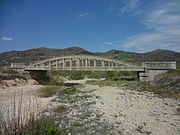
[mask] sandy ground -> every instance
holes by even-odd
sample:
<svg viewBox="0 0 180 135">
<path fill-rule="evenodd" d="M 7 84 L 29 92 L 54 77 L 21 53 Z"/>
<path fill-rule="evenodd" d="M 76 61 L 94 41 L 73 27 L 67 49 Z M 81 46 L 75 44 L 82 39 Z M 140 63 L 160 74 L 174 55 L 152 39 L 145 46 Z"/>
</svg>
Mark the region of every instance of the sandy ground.
<svg viewBox="0 0 180 135">
<path fill-rule="evenodd" d="M 10 113 L 14 113 L 15 108 L 16 110 L 16 114 L 21 105 L 22 112 L 24 113 L 35 112 L 39 112 L 47 108 L 48 105 L 50 101 L 53 97 L 47 98 L 40 98 L 37 96 L 36 95 L 36 91 L 44 86 L 40 85 L 27 85 L 29 86 L 13 87 L 9 87 L 5 89 L 0 89 L 0 111 L 6 114 L 10 112 Z"/>
</svg>

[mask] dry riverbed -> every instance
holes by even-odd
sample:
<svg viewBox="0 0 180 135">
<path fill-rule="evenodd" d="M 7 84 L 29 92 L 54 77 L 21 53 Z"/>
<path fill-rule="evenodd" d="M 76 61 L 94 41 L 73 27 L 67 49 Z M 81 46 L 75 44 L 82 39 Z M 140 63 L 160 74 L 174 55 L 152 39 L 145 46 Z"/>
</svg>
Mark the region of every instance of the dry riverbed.
<svg viewBox="0 0 180 135">
<path fill-rule="evenodd" d="M 138 92 L 126 89 L 123 87 L 116 87 L 104 86 L 90 85 L 86 84 L 81 80 L 82 85 L 76 89 L 80 90 L 74 94 L 69 95 L 67 94 L 63 95 L 59 94 L 56 98 L 52 100 L 50 104 L 49 109 L 44 112 L 45 116 L 53 117 L 62 129 L 66 129 L 66 131 L 73 135 L 120 135 L 146 135 L 150 134 L 155 135 L 180 135 L 180 105 L 179 101 L 174 99 L 168 98 L 160 98 L 155 95 L 151 93 L 145 92 Z M 75 83 L 79 83 L 76 80 Z M 73 83 L 73 81 L 70 82 Z"/>
<path fill-rule="evenodd" d="M 77 81 L 70 81 L 66 83 L 79 83 L 82 85 L 75 86 L 77 90 L 76 92 L 72 92 L 65 94 L 61 93 L 61 92 L 54 97 L 46 98 L 40 98 L 34 95 L 38 89 L 44 87 L 40 85 L 35 85 L 19 87 L 11 87 L 4 89 L 0 89 L 0 106 L 1 110 L 5 111 L 4 107 L 5 108 L 8 106 L 12 108 L 12 102 L 14 102 L 14 95 L 16 95 L 15 102 L 18 106 L 19 101 L 22 100 L 22 104 L 23 108 L 28 110 L 29 104 L 31 104 L 31 108 L 38 105 L 38 109 L 42 110 L 44 116 L 52 118 L 58 123 L 60 128 L 65 131 L 66 134 L 71 135 L 150 135 L 180 135 L 180 104 L 179 100 L 174 99 L 170 98 L 158 98 L 155 94 L 147 92 L 140 92 L 129 90 L 122 86 L 120 87 L 102 86 L 85 84 L 86 80 L 79 80 Z M 21 100 L 21 94 L 23 94 L 23 98 Z M 70 87 L 70 90 L 73 90 L 73 87 Z"/>
</svg>

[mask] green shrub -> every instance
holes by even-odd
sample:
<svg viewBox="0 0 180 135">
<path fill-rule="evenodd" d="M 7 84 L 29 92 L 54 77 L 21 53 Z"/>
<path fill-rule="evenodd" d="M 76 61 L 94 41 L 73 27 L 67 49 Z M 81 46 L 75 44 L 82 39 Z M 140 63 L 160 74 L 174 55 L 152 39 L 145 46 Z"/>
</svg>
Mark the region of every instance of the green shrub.
<svg viewBox="0 0 180 135">
<path fill-rule="evenodd" d="M 79 121 L 75 121 L 73 124 L 73 126 L 79 127 L 83 126 L 83 122 Z"/>
<path fill-rule="evenodd" d="M 50 119 L 45 118 L 41 118 L 41 119 L 35 121 L 31 121 L 30 124 L 29 122 L 25 128 L 26 131 L 23 132 L 26 132 L 26 135 L 64 135 L 65 132 L 62 130 L 60 130 L 58 125 L 56 124 L 55 123 L 52 119 L 48 118 Z"/>
<path fill-rule="evenodd" d="M 60 76 L 56 75 L 49 77 L 49 81 L 48 85 L 62 86 L 63 86 L 63 82 L 60 78 Z"/>
<path fill-rule="evenodd" d="M 173 77 L 180 77 L 180 70 L 171 70 L 166 73 L 161 74 L 158 76 L 162 76 Z"/>
<path fill-rule="evenodd" d="M 77 92 L 76 88 L 72 87 L 74 88 L 69 88 L 61 90 L 58 91 L 58 95 L 60 96 L 65 94 L 70 95 L 72 95 L 76 93 Z"/>
<path fill-rule="evenodd" d="M 48 86 L 48 85 L 38 90 L 38 95 L 41 97 L 50 97 L 55 95 L 60 88 L 61 87 L 55 86 Z"/>
<path fill-rule="evenodd" d="M 8 69 L 10 68 L 6 69 L 1 69 L 2 74 L 3 73 L 10 74 L 18 74 L 18 72 L 12 69 Z"/>
<path fill-rule="evenodd" d="M 66 93 L 64 94 L 69 94 L 70 95 L 75 94 L 77 92 L 76 88 L 67 88 L 64 92 Z"/>
<path fill-rule="evenodd" d="M 55 109 L 54 107 L 54 112 L 59 113 L 60 113 L 64 112 L 68 110 L 68 107 L 64 105 L 58 105 Z"/>
<path fill-rule="evenodd" d="M 113 71 L 109 71 L 105 72 L 105 78 L 110 79 L 116 78 L 115 77 L 115 72 Z"/>
<path fill-rule="evenodd" d="M 50 74 L 50 76 L 62 76 L 68 78 L 72 80 L 75 80 L 84 79 L 85 77 L 98 79 L 103 78 L 111 79 L 124 78 L 136 78 L 137 76 L 136 72 L 128 71 L 51 71 Z"/>
<path fill-rule="evenodd" d="M 90 72 L 87 76 L 89 78 L 95 78 L 96 79 L 105 78 L 105 72 L 99 71 L 101 72 L 95 71 Z"/>
<path fill-rule="evenodd" d="M 85 77 L 85 72 L 79 71 L 75 71 L 70 74 L 70 79 L 75 80 L 84 79 Z"/>
</svg>

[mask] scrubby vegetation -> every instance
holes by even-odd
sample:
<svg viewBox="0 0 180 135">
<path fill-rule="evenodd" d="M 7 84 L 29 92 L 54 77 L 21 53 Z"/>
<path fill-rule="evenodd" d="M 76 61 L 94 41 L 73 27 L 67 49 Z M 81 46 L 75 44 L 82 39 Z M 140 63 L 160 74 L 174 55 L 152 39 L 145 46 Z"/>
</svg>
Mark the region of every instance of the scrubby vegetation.
<svg viewBox="0 0 180 135">
<path fill-rule="evenodd" d="M 50 97 L 55 95 L 60 88 L 61 87 L 55 86 L 50 86 L 46 85 L 46 86 L 38 90 L 38 95 L 41 97 Z"/>
<path fill-rule="evenodd" d="M 59 113 L 60 113 L 64 112 L 68 110 L 68 107 L 64 105 L 58 105 L 58 106 L 54 108 L 54 112 Z"/>
<path fill-rule="evenodd" d="M 8 106 L 0 109 L 0 135 L 64 135 L 66 134 L 66 130 L 62 130 L 60 129 L 58 124 L 55 123 L 54 119 L 47 117 L 42 116 L 38 109 L 40 109 L 35 97 L 32 99 L 28 99 L 30 100 L 27 106 L 30 108 L 23 108 L 23 90 L 21 91 L 21 95 L 20 97 L 16 97 L 14 94 L 14 99 L 12 99 L 12 101 L 11 106 Z"/>
<path fill-rule="evenodd" d="M 68 88 L 61 90 L 58 91 L 58 95 L 65 95 L 63 94 L 71 95 L 76 93 L 77 91 L 77 89 L 73 87 L 72 88 Z"/>
<path fill-rule="evenodd" d="M 0 83 L 4 80 L 13 80 L 17 78 L 20 79 L 26 80 L 26 77 L 23 76 L 16 71 L 12 69 L 6 68 L 0 68 Z"/>
<path fill-rule="evenodd" d="M 98 79 L 102 78 L 113 79 L 130 78 L 137 78 L 137 76 L 136 72 L 130 71 L 51 71 L 49 74 L 52 76 L 59 76 L 66 77 L 71 80 L 77 80 L 87 78 L 93 78 Z"/>
<path fill-rule="evenodd" d="M 34 119 L 33 117 L 25 122 L 27 123 L 23 125 L 20 123 L 15 122 L 11 123 L 6 123 L 4 119 L 1 116 L 0 118 L 0 134 L 3 135 L 63 135 L 67 134 L 66 131 L 67 130 L 61 130 L 58 125 L 59 124 L 55 124 L 54 120 L 51 118 L 45 117 L 45 118 L 43 117 L 39 119 Z"/>
<path fill-rule="evenodd" d="M 64 82 L 59 75 L 52 75 L 54 76 L 49 76 L 48 86 L 49 85 L 50 85 L 53 86 L 51 85 L 56 86 L 63 86 L 63 82 Z"/>
<path fill-rule="evenodd" d="M 166 73 L 164 73 L 158 76 L 162 76 L 173 77 L 180 77 L 180 70 L 178 69 L 176 70 L 171 70 Z"/>
</svg>

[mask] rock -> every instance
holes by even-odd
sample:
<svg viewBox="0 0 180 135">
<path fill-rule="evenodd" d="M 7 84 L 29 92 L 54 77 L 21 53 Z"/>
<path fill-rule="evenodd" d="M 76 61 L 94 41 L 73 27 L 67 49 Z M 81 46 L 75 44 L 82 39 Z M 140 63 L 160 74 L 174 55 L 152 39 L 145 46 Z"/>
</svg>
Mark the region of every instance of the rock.
<svg viewBox="0 0 180 135">
<path fill-rule="evenodd" d="M 19 83 L 23 82 L 18 78 L 14 78 L 16 79 L 14 81 L 18 83 Z"/>
<path fill-rule="evenodd" d="M 67 78 L 60 76 L 59 76 L 58 80 L 59 78 L 59 82 L 67 82 L 69 80 Z"/>
<path fill-rule="evenodd" d="M 1 88 L 6 89 L 4 88 L 15 86 L 30 85 L 36 85 L 40 84 L 36 81 L 32 79 L 26 81 L 22 79 L 16 78 L 13 80 L 3 80 L 1 84 Z"/>
<path fill-rule="evenodd" d="M 3 85 L 8 87 L 15 86 L 18 84 L 13 80 L 3 80 L 2 82 L 2 86 Z"/>
<path fill-rule="evenodd" d="M 30 79 L 26 81 L 25 84 L 26 85 L 38 85 L 39 84 L 36 80 L 32 79 Z"/>
</svg>

